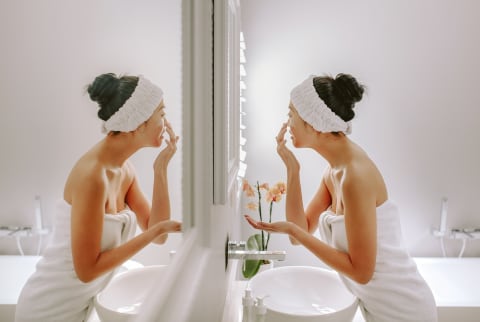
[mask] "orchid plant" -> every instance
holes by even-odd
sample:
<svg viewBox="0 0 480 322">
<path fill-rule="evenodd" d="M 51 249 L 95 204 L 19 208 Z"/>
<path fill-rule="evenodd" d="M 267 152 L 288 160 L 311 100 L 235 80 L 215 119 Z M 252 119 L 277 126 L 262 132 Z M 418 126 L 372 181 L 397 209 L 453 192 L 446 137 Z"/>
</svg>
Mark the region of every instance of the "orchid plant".
<svg viewBox="0 0 480 322">
<path fill-rule="evenodd" d="M 282 195 L 286 193 L 286 184 L 283 182 L 279 182 L 270 187 L 268 183 L 259 184 L 258 180 L 253 186 L 245 179 L 243 180 L 242 191 L 245 193 L 246 197 L 252 200 L 247 203 L 246 208 L 251 211 L 258 211 L 260 221 L 264 222 L 264 213 L 262 213 L 262 203 L 266 203 L 269 209 L 268 216 L 268 222 L 271 223 L 272 217 L 273 204 L 278 202 L 282 199 Z M 267 250 L 270 238 L 270 232 L 266 233 L 262 230 L 261 232 L 250 236 L 247 241 L 246 245 L 249 250 L 256 250 L 263 251 Z M 244 278 L 252 278 L 259 270 L 262 264 L 268 264 L 269 260 L 245 260 L 243 264 L 242 271 Z M 266 193 L 262 201 L 262 192 Z"/>
</svg>

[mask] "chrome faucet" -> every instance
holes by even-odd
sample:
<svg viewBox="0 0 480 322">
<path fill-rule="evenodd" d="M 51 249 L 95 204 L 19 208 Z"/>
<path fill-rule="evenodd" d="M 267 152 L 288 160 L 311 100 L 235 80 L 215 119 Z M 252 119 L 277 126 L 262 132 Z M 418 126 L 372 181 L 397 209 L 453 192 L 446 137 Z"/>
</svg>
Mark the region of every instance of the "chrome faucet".
<svg viewBox="0 0 480 322">
<path fill-rule="evenodd" d="M 246 250 L 246 241 L 228 241 L 228 259 L 254 260 L 276 260 L 281 261 L 285 260 L 286 255 L 286 251 L 268 251 Z"/>
<path fill-rule="evenodd" d="M 472 239 L 476 239 L 480 237 L 480 235 L 476 235 L 480 233 L 480 228 L 464 228 L 460 229 L 456 228 L 458 229 L 451 229 L 451 234 L 454 238 L 465 239 L 465 238 Z M 463 235 L 463 237 L 460 237 L 456 235 Z"/>
</svg>

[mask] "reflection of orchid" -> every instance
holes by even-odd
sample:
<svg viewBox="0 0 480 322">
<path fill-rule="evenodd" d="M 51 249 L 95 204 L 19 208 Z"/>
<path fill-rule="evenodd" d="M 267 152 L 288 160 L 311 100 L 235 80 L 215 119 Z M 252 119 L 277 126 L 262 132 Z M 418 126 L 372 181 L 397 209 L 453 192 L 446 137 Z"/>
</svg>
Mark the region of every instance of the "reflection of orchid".
<svg viewBox="0 0 480 322">
<path fill-rule="evenodd" d="M 252 210 L 257 210 L 258 208 L 257 204 L 253 202 L 249 202 L 247 205 L 247 209 Z"/>
<path fill-rule="evenodd" d="M 283 182 L 279 182 L 270 187 L 268 183 L 259 184 L 258 180 L 253 188 L 245 178 L 242 185 L 242 190 L 248 198 L 257 198 L 256 202 L 248 202 L 246 208 L 254 211 L 258 211 L 260 221 L 263 221 L 262 206 L 262 190 L 265 190 L 265 200 L 269 206 L 269 218 L 268 222 L 270 223 L 272 218 L 273 202 L 277 203 L 282 199 L 282 195 L 286 193 L 286 184 Z M 249 237 L 247 244 L 248 249 L 251 249 L 263 251 L 267 250 L 270 237 L 270 233 L 267 233 L 267 238 L 265 238 L 265 233 L 262 229 L 261 234 L 255 234 Z M 261 264 L 268 262 L 263 260 L 246 260 L 242 269 L 244 277 L 249 278 L 255 275 L 258 271 Z"/>
<path fill-rule="evenodd" d="M 254 191 L 252 187 L 248 182 L 248 181 L 244 179 L 243 182 L 242 190 L 244 191 L 247 197 L 253 197 L 255 195 Z"/>
</svg>

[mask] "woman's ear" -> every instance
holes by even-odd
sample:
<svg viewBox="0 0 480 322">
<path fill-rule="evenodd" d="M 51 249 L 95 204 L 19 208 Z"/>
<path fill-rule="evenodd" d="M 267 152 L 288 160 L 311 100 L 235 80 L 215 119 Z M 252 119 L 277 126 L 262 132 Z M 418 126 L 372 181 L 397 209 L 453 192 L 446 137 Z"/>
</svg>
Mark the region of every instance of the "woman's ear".
<svg viewBox="0 0 480 322">
<path fill-rule="evenodd" d="M 313 128 L 314 127 L 305 121 L 303 121 L 304 125 L 304 127 L 307 133 L 318 132 Z"/>
<path fill-rule="evenodd" d="M 139 134 L 145 132 L 145 131 L 147 124 L 148 120 L 144 121 L 141 125 L 140 124 L 137 128 L 134 132 L 134 133 L 138 133 Z"/>
</svg>

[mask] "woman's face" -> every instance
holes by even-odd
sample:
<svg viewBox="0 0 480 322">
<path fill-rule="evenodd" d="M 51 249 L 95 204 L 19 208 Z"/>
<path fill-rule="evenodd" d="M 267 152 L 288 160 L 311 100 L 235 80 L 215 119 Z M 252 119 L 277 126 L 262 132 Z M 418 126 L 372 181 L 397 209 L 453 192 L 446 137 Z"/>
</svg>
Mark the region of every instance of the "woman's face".
<svg viewBox="0 0 480 322">
<path fill-rule="evenodd" d="M 290 133 L 293 146 L 297 147 L 302 147 L 305 140 L 305 136 L 306 124 L 303 119 L 299 116 L 297 111 L 291 102 L 289 106 L 288 121 L 289 133 Z"/>
<path fill-rule="evenodd" d="M 163 136 L 165 132 L 165 106 L 163 101 L 162 101 L 152 115 L 146 122 L 146 128 L 148 135 L 152 140 L 152 145 L 157 147 L 162 144 Z"/>
</svg>

